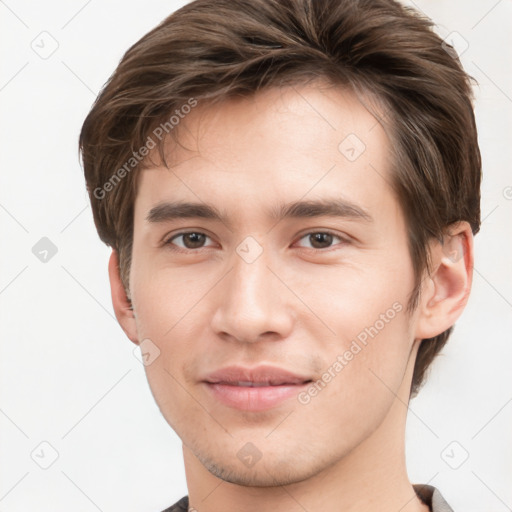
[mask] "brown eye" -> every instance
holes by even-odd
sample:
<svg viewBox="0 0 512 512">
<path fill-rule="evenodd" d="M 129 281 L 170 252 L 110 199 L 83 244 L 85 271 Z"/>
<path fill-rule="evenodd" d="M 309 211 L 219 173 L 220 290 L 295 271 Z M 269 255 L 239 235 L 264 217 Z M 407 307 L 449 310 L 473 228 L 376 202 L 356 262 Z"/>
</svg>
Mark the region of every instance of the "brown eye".
<svg viewBox="0 0 512 512">
<path fill-rule="evenodd" d="M 307 240 L 310 245 L 308 246 L 302 245 L 302 247 L 320 250 L 330 248 L 335 240 L 338 239 L 341 243 L 340 245 L 347 242 L 347 241 L 338 235 L 328 232 L 312 232 L 303 236 L 300 240 Z"/>
<path fill-rule="evenodd" d="M 204 247 L 205 242 L 208 236 L 202 233 L 198 232 L 185 232 L 176 235 L 169 239 L 166 243 L 166 245 L 175 245 L 179 248 L 184 249 L 191 249 L 189 250 L 198 249 Z M 174 241 L 181 239 L 181 243 L 177 243 Z"/>
<path fill-rule="evenodd" d="M 191 233 L 183 235 L 183 240 L 186 247 L 192 249 L 202 247 L 206 238 L 206 236 L 200 233 Z"/>
<path fill-rule="evenodd" d="M 315 233 L 309 235 L 311 243 L 313 247 L 318 249 L 327 247 L 332 244 L 333 236 L 328 233 Z"/>
</svg>

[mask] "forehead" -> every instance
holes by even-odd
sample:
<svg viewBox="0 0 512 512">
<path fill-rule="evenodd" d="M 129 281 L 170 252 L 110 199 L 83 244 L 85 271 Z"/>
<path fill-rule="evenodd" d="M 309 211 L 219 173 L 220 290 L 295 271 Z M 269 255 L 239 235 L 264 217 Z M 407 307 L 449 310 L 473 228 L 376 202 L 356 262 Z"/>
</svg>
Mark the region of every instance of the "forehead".
<svg viewBox="0 0 512 512">
<path fill-rule="evenodd" d="M 379 208 L 387 201 L 393 200 L 390 184 L 390 142 L 384 130 L 373 115 L 365 108 L 354 94 L 340 88 L 312 85 L 267 89 L 247 98 L 229 99 L 212 106 L 198 106 L 180 120 L 178 144 L 170 139 L 165 148 L 168 167 L 160 166 L 150 167 L 140 172 L 136 202 L 136 216 L 147 215 L 150 209 L 164 201 L 184 200 L 197 202 L 218 203 L 219 209 L 228 210 L 232 207 L 240 214 L 240 221 L 246 213 L 275 212 L 277 205 L 292 201 L 339 196 L 350 202 Z"/>
</svg>

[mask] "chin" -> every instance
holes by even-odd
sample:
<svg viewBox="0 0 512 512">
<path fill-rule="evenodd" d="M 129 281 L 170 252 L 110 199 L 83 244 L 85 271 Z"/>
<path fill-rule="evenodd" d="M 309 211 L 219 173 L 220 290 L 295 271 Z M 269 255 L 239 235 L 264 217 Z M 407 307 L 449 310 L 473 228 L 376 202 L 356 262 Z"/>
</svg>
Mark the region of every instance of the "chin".
<svg viewBox="0 0 512 512">
<path fill-rule="evenodd" d="M 282 459 L 275 453 L 270 454 L 267 461 L 264 454 L 252 467 L 246 467 L 237 459 L 234 464 L 232 459 L 227 459 L 225 454 L 210 454 L 205 455 L 196 451 L 195 456 L 210 473 L 221 480 L 238 485 L 249 487 L 275 487 L 297 483 L 308 479 L 322 470 L 322 464 L 318 459 L 314 461 L 291 459 L 289 451 L 283 454 Z"/>
</svg>

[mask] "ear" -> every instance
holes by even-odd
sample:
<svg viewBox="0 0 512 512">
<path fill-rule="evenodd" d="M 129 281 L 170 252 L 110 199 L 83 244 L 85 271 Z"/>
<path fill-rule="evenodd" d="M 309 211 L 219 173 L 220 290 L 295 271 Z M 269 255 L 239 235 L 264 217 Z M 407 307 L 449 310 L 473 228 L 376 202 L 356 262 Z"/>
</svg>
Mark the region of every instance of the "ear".
<svg viewBox="0 0 512 512">
<path fill-rule="evenodd" d="M 128 298 L 121 279 L 118 261 L 118 254 L 116 250 L 113 250 L 109 260 L 108 270 L 111 289 L 111 293 L 113 305 L 116 317 L 120 325 L 127 336 L 132 342 L 138 346 L 139 342 L 135 317 L 130 300 Z"/>
<path fill-rule="evenodd" d="M 416 339 L 426 339 L 434 337 L 443 332 L 453 325 L 459 317 L 467 304 L 471 288 L 474 262 L 473 237 L 470 225 L 466 222 L 458 222 L 450 226 L 443 238 L 443 242 L 435 241 L 430 248 L 431 261 L 433 270 L 431 274 L 424 279 L 419 309 L 419 313 L 415 336 Z"/>
</svg>

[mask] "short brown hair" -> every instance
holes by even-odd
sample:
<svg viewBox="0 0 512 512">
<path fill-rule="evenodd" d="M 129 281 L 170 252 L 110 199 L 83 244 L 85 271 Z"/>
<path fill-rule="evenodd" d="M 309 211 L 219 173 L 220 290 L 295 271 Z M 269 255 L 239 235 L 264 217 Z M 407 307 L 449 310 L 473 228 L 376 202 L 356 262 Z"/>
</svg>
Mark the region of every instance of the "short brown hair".
<svg viewBox="0 0 512 512">
<path fill-rule="evenodd" d="M 434 237 L 440 240 L 446 227 L 456 221 L 467 221 L 476 235 L 480 226 L 480 198 L 481 164 L 472 100 L 471 79 L 464 71 L 453 49 L 434 33 L 431 20 L 393 0 L 196 0 L 179 9 L 130 48 L 101 92 L 83 125 L 80 137 L 80 149 L 95 222 L 100 238 L 118 252 L 121 277 L 129 297 L 129 274 L 133 236 L 133 212 L 138 173 L 146 161 L 134 158 L 134 151 L 145 146 L 158 126 L 167 126 L 166 132 L 176 137 L 176 131 L 170 129 L 169 116 L 191 101 L 214 102 L 237 96 L 247 96 L 267 87 L 301 84 L 319 79 L 377 98 L 387 112 L 380 120 L 390 130 L 395 160 L 392 185 L 407 222 L 409 245 L 416 281 L 407 307 L 410 312 L 417 306 L 422 280 L 429 267 L 428 242 Z M 453 328 L 421 343 L 415 365 L 410 396 L 417 393 L 429 365 L 446 342 Z M 162 139 L 156 142 L 163 156 Z"/>
</svg>

